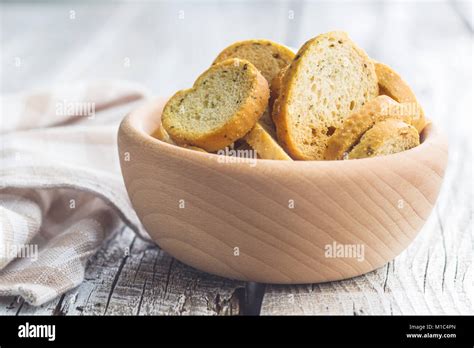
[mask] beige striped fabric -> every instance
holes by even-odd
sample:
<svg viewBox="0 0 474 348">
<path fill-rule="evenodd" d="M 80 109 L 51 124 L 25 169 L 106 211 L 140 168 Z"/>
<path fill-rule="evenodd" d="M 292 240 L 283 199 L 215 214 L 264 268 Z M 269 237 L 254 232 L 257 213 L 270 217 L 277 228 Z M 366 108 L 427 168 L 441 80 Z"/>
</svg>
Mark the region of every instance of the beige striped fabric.
<svg viewBox="0 0 474 348">
<path fill-rule="evenodd" d="M 1 97 L 0 150 L 0 296 L 20 295 L 31 305 L 40 305 L 79 285 L 83 281 L 86 262 L 98 249 L 104 240 L 126 223 L 144 238 L 148 238 L 130 205 L 120 173 L 116 143 L 117 128 L 121 119 L 150 94 L 141 87 L 124 81 L 92 81 L 59 86 L 48 90 L 40 90 L 29 93 Z"/>
</svg>

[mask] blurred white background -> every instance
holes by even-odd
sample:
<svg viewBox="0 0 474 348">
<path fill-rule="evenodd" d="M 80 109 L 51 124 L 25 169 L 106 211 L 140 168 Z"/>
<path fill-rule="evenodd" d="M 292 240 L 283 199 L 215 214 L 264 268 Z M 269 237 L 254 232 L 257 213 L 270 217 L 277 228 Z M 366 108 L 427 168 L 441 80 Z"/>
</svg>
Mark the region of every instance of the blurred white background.
<svg viewBox="0 0 474 348">
<path fill-rule="evenodd" d="M 342 1 L 65 1 L 5 2 L 1 4 L 1 53 L 2 65 L 0 90 L 2 94 L 23 91 L 56 83 L 82 79 L 106 78 L 134 80 L 141 83 L 158 95 L 167 95 L 191 85 L 195 78 L 208 67 L 219 51 L 234 41 L 250 38 L 267 38 L 297 48 L 308 39 L 320 33 L 338 29 L 345 30 L 372 57 L 393 66 L 410 84 L 419 98 L 429 117 L 444 127 L 456 127 L 456 134 L 472 130 L 472 1 Z M 460 125 L 457 121 L 460 117 L 469 124 Z"/>
</svg>

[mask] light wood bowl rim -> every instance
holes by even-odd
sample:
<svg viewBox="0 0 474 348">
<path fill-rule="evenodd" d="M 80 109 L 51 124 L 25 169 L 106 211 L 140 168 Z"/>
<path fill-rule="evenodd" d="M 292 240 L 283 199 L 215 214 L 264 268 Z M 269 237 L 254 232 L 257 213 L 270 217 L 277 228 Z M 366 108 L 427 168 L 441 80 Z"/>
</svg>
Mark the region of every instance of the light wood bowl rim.
<svg viewBox="0 0 474 348">
<path fill-rule="evenodd" d="M 140 139 L 144 146 L 151 147 L 151 151 L 162 151 L 189 159 L 212 163 L 216 162 L 220 155 L 212 153 L 206 153 L 189 149 L 164 142 L 152 136 L 152 133 L 160 126 L 162 108 L 166 101 L 162 98 L 154 98 L 148 100 L 127 115 L 123 120 L 119 128 L 119 133 L 126 132 L 137 140 Z M 420 145 L 408 150 L 393 154 L 361 159 L 341 160 L 300 161 L 300 160 L 291 161 L 260 159 L 255 159 L 258 164 L 252 170 L 259 167 L 281 168 L 283 163 L 285 167 L 296 170 L 315 170 L 322 166 L 341 166 L 341 170 L 351 170 L 352 165 L 358 168 L 362 165 L 371 166 L 376 163 L 381 162 L 390 162 L 406 156 L 409 154 L 414 154 L 429 150 L 430 145 L 434 143 L 442 142 L 446 143 L 446 137 L 437 128 L 433 123 L 429 121 L 420 135 Z M 248 163 L 240 162 L 226 164 L 240 169 L 242 168 L 249 167 Z M 143 122 L 147 122 L 146 131 Z"/>
<path fill-rule="evenodd" d="M 374 249 L 373 253 L 383 256 L 383 261 L 366 263 L 355 272 L 346 272 L 342 278 L 339 272 L 323 275 L 317 271 L 309 272 L 301 270 L 298 265 L 292 265 L 296 269 L 283 277 L 274 273 L 256 272 L 253 266 L 244 265 L 231 272 L 215 266 L 211 261 L 196 254 L 185 256 L 180 246 L 163 245 L 160 230 L 156 230 L 157 224 L 149 226 L 152 239 L 166 251 L 182 262 L 207 272 L 234 279 L 282 284 L 311 283 L 338 280 L 363 274 L 381 266 L 392 259 L 405 249 L 420 231 L 435 203 L 447 164 L 448 148 L 446 137 L 431 124 L 425 127 L 421 137 L 423 143 L 412 149 L 392 155 L 361 159 L 340 161 L 287 161 L 256 159 L 255 166 L 250 166 L 248 162 L 219 163 L 218 159 L 226 156 L 209 153 L 204 153 L 184 148 L 161 141 L 151 135 L 161 125 L 160 114 L 165 101 L 161 98 L 146 101 L 125 117 L 119 128 L 118 140 L 121 167 L 126 187 L 133 205 L 141 221 L 145 210 L 149 209 L 149 200 L 155 199 L 156 195 L 147 197 L 145 203 L 133 200 L 133 190 L 135 173 L 138 180 L 155 175 L 155 171 L 169 165 L 179 172 L 161 171 L 161 175 L 170 175 L 165 179 L 173 179 L 173 175 L 180 177 L 180 167 L 197 169 L 198 180 L 205 173 L 216 171 L 220 175 L 216 178 L 219 185 L 224 185 L 227 176 L 240 178 L 241 182 L 248 180 L 249 184 L 261 182 L 263 178 L 273 180 L 277 183 L 297 185 L 300 177 L 315 178 L 314 186 L 328 184 L 328 174 L 344 173 L 339 178 L 345 182 L 357 183 L 357 176 L 369 173 L 381 176 L 391 171 L 391 168 L 401 168 L 406 175 L 413 175 L 420 168 L 425 168 L 434 175 L 425 188 L 424 197 L 428 193 L 432 198 L 423 205 L 424 215 L 420 217 L 414 227 L 405 235 L 404 239 L 393 237 L 392 227 L 376 227 L 373 233 L 380 234 L 381 240 L 397 240 L 397 249 L 381 253 L 379 249 Z M 130 146 L 130 151 L 134 154 L 140 153 L 137 165 L 128 166 L 123 159 L 122 152 L 127 151 L 126 146 Z M 366 233 L 368 228 L 364 222 L 361 231 L 351 234 L 350 239 L 358 239 Z M 382 208 L 377 204 L 371 204 L 364 209 L 371 214 Z M 247 238 L 244 233 L 231 238 L 243 241 Z M 228 265 L 233 263 L 224 257 L 221 262 Z M 200 193 L 204 196 L 210 192 L 201 189 Z M 208 184 L 212 185 L 212 178 L 206 176 Z M 264 230 L 264 234 L 273 235 L 272 231 Z M 342 233 L 330 228 L 329 235 L 336 232 Z M 419 204 L 417 200 L 412 197 L 412 204 Z M 219 258 L 223 255 L 218 256 L 210 252 L 211 257 Z M 303 219 L 311 213 L 304 211 Z M 289 253 L 281 249 L 282 256 Z M 339 181 L 330 184 L 338 187 Z M 344 199 L 340 195 L 333 200 Z M 311 201 L 305 206 L 311 209 Z M 392 205 L 387 209 L 399 209 Z M 249 196 L 240 196 L 243 201 Z M 285 265 L 288 260 L 277 264 Z M 301 223 L 299 228 L 307 229 Z M 161 201 L 157 202 L 152 203 L 159 206 Z M 314 255 L 315 260 L 322 256 Z M 271 242 L 268 246 L 276 247 Z M 402 184 L 401 191 L 406 190 Z M 410 214 L 404 220 L 410 219 Z M 178 231 L 179 236 L 184 232 Z M 345 221 L 351 220 L 349 216 Z M 146 186 L 146 182 L 141 183 Z"/>
</svg>

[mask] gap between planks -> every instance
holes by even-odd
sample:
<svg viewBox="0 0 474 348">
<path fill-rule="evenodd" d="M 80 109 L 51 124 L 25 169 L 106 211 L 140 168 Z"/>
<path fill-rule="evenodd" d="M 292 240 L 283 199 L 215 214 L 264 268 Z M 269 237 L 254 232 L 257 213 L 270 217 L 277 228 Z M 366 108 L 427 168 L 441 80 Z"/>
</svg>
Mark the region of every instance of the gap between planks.
<svg viewBox="0 0 474 348">
<path fill-rule="evenodd" d="M 261 285 L 230 280 L 200 272 L 177 261 L 152 244 L 139 239 L 128 227 L 121 229 L 111 238 L 104 245 L 90 261 L 87 267 L 84 282 L 78 287 L 73 289 L 48 303 L 38 307 L 31 306 L 23 300 L 16 297 L 0 298 L 0 314 L 13 315 L 188 315 L 257 315 L 263 294 Z"/>
</svg>

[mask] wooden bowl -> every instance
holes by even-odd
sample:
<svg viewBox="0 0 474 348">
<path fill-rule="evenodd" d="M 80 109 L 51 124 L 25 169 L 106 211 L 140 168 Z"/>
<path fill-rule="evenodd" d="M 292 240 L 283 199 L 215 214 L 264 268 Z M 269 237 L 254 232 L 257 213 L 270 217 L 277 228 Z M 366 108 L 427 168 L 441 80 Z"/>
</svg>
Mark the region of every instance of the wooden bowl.
<svg viewBox="0 0 474 348">
<path fill-rule="evenodd" d="M 131 201 L 146 230 L 159 246 L 177 259 L 200 270 L 230 278 L 267 283 L 311 283 L 337 280 L 360 275 L 382 266 L 402 252 L 416 236 L 427 219 L 436 201 L 447 163 L 447 141 L 431 124 L 423 132 L 421 145 L 408 151 L 392 155 L 365 159 L 342 161 L 288 161 L 257 160 L 253 163 L 223 163 L 224 156 L 199 152 L 171 145 L 150 136 L 159 124 L 163 102 L 155 100 L 146 103 L 123 119 L 118 134 L 118 147 L 124 181 Z"/>
</svg>

